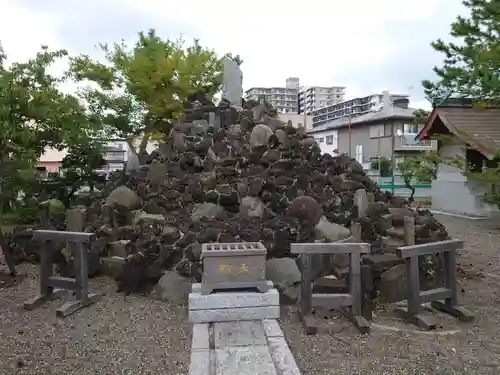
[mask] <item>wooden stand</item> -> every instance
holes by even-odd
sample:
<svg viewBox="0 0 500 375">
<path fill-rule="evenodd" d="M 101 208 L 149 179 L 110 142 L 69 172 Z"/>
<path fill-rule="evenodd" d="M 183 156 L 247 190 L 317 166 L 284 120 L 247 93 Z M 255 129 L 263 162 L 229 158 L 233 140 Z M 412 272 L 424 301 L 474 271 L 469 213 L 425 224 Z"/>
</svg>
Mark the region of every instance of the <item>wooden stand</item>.
<svg viewBox="0 0 500 375">
<path fill-rule="evenodd" d="M 33 238 L 42 242 L 41 252 L 40 256 L 41 260 L 40 267 L 40 294 L 30 301 L 25 302 L 24 307 L 27 310 L 32 310 L 38 307 L 47 301 L 60 296 L 67 290 L 75 292 L 76 301 L 69 302 L 57 309 L 56 315 L 60 317 L 68 316 L 76 311 L 93 303 L 100 299 L 101 295 L 96 293 L 89 293 L 88 288 L 88 268 L 87 247 L 91 242 L 94 237 L 94 233 L 86 233 L 48 230 L 35 230 Z M 49 245 L 49 241 L 65 241 L 72 248 L 74 256 L 75 278 L 69 278 L 53 276 L 53 250 Z"/>
<path fill-rule="evenodd" d="M 457 295 L 456 264 L 456 250 L 463 247 L 463 241 L 454 239 L 425 244 L 414 245 L 414 219 L 410 217 L 405 217 L 405 242 L 409 245 L 398 248 L 398 256 L 406 261 L 407 281 L 407 296 L 408 303 L 407 307 L 399 307 L 395 310 L 397 314 L 423 329 L 428 330 L 436 329 L 437 324 L 434 318 L 421 314 L 420 309 L 420 304 L 430 302 L 433 307 L 456 317 L 463 321 L 470 322 L 475 318 L 469 311 L 458 305 Z M 420 290 L 420 278 L 418 257 L 439 253 L 443 253 L 444 257 L 444 271 L 445 287 L 424 291 Z"/>
<path fill-rule="evenodd" d="M 339 309 L 358 329 L 362 333 L 368 333 L 370 327 L 368 322 L 362 315 L 361 266 L 361 254 L 370 252 L 370 245 L 367 243 L 297 243 L 291 244 L 291 252 L 295 254 L 300 254 L 301 270 L 301 287 L 299 313 L 304 327 L 307 334 L 317 334 L 317 326 L 312 315 L 312 310 L 313 306 L 320 306 L 331 309 Z M 350 260 L 349 293 L 335 294 L 312 294 L 312 281 L 311 256 L 314 254 L 349 254 Z M 357 223 L 352 223 L 353 238 L 360 238 L 361 226 Z"/>
</svg>

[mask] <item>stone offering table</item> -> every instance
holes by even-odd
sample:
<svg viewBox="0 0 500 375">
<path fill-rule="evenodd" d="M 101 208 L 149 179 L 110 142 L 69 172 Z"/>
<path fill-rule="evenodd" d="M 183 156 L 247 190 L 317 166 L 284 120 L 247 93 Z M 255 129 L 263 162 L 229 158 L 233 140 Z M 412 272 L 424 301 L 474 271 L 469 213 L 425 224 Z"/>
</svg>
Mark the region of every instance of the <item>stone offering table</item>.
<svg viewBox="0 0 500 375">
<path fill-rule="evenodd" d="M 300 371 L 286 342 L 282 331 L 275 319 L 205 323 L 194 324 L 192 341 L 190 375 L 296 375 L 300 375 Z"/>
<path fill-rule="evenodd" d="M 290 351 L 280 327 L 276 319 L 280 317 L 279 295 L 272 282 L 265 280 L 265 270 L 266 248 L 260 243 L 247 243 L 215 243 L 202 245 L 203 275 L 201 284 L 193 284 L 189 299 L 189 320 L 194 323 L 192 341 L 190 371 L 190 375 L 301 375 Z"/>
</svg>

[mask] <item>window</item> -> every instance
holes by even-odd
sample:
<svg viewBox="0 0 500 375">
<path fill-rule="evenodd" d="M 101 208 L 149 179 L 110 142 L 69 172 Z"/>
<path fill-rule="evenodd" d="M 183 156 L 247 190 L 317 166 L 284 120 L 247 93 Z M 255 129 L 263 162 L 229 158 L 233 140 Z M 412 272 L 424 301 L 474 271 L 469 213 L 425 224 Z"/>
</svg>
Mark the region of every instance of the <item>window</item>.
<svg viewBox="0 0 500 375">
<path fill-rule="evenodd" d="M 333 143 L 333 135 L 329 135 L 331 136 L 327 136 L 326 139 L 326 144 L 328 145 L 332 145 Z"/>
<path fill-rule="evenodd" d="M 384 136 L 389 137 L 393 135 L 393 124 L 385 124 L 384 127 Z"/>
<path fill-rule="evenodd" d="M 380 125 L 374 125 L 370 126 L 370 138 L 375 138 L 384 137 L 384 125 L 382 124 Z"/>
<path fill-rule="evenodd" d="M 319 143 L 324 143 L 324 137 L 320 137 L 322 138 L 319 138 Z"/>
<path fill-rule="evenodd" d="M 418 134 L 418 125 L 416 124 L 404 124 L 403 127 L 403 134 Z"/>
<path fill-rule="evenodd" d="M 356 145 L 355 152 L 355 159 L 360 163 L 364 162 L 363 161 L 363 154 L 362 145 Z"/>
</svg>

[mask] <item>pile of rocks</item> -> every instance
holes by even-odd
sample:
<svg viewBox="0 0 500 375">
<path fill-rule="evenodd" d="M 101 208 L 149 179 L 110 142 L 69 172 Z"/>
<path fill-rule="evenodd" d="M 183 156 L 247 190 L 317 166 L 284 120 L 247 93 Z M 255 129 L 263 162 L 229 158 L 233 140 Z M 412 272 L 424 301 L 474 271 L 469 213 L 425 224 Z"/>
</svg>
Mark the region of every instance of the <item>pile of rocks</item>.
<svg viewBox="0 0 500 375">
<path fill-rule="evenodd" d="M 345 155 L 335 157 L 322 153 L 316 142 L 301 129 L 281 122 L 276 116 L 276 112 L 257 102 L 247 101 L 239 110 L 224 103 L 216 107 L 208 105 L 193 107 L 186 115 L 186 121 L 175 125 L 172 131 L 169 144 L 144 157 L 139 170 L 123 172 L 114 177 L 100 197 L 93 197 L 81 207 L 75 207 L 85 218 L 85 231 L 96 233 L 98 240 L 93 244 L 89 272 L 93 274 L 113 266 L 123 291 L 134 292 L 151 286 L 163 277 L 159 284 L 170 293 L 186 291 L 192 281 L 201 281 L 200 255 L 202 242 L 220 242 L 261 241 L 268 250 L 268 276 L 286 294 L 295 299 L 293 286 L 301 280 L 295 261 L 290 255 L 290 243 L 318 241 L 333 242 L 349 236 L 349 226 L 354 219 L 362 222 L 362 240 L 372 244 L 372 254 L 364 262 L 373 265 L 375 281 L 384 280 L 384 275 L 399 263 L 392 255 L 402 240 L 396 236 L 390 237 L 390 226 L 401 227 L 404 216 L 414 216 L 418 225 L 416 243 L 440 240 L 448 237 L 445 228 L 427 211 L 407 209 L 405 200 L 381 191 L 365 173 L 359 163 Z M 30 239 L 30 231 L 22 230 L 11 235 L 11 244 L 18 254 L 36 254 L 37 246 Z M 373 196 L 374 203 L 369 204 L 365 216 L 360 218 L 355 202 L 355 193 L 361 188 Z M 71 256 L 60 255 L 61 273 L 71 274 Z M 318 275 L 340 272 L 344 264 L 332 264 L 325 270 L 318 270 Z M 388 227 L 386 215 L 392 213 L 392 223 Z M 392 270 L 391 282 L 398 283 Z"/>
</svg>

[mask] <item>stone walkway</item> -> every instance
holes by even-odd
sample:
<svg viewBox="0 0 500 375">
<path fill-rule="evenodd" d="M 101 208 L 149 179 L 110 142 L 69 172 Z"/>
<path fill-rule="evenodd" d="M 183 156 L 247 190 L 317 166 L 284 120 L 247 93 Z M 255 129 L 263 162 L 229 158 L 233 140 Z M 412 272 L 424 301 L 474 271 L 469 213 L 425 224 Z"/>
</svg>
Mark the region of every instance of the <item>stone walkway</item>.
<svg viewBox="0 0 500 375">
<path fill-rule="evenodd" d="M 282 331 L 277 321 L 273 319 L 261 320 L 208 323 L 200 323 L 194 324 L 192 341 L 190 375 L 300 375 L 300 372 L 286 342 Z"/>
</svg>

